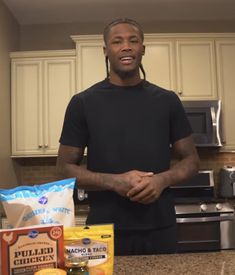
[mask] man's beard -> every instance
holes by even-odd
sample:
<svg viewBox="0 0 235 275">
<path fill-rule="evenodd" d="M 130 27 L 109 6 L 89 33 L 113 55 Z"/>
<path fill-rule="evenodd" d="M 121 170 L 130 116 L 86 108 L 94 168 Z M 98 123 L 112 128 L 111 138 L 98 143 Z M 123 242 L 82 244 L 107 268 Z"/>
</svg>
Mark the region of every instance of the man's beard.
<svg viewBox="0 0 235 275">
<path fill-rule="evenodd" d="M 138 67 L 137 69 L 136 69 L 125 71 L 117 69 L 114 70 L 117 75 L 119 75 L 120 78 L 125 79 L 131 78 L 137 74 L 139 69 Z"/>
</svg>

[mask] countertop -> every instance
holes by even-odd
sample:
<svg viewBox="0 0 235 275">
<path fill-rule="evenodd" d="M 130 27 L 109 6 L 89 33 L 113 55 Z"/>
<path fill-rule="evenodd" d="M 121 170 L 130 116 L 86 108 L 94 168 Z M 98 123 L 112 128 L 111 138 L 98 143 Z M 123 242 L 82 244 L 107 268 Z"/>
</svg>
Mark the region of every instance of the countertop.
<svg viewBox="0 0 235 275">
<path fill-rule="evenodd" d="M 225 250 L 220 252 L 196 253 L 186 253 L 178 254 L 160 255 L 138 256 L 122 256 L 115 257 L 114 262 L 114 275 L 183 275 L 225 275 L 235 275 L 235 250 Z"/>
</svg>

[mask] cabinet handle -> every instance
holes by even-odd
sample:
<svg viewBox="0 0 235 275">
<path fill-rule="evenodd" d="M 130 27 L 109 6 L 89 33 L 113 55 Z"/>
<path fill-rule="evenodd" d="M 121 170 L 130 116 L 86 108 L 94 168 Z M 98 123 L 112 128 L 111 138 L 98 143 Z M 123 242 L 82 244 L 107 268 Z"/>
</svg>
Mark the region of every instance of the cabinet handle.
<svg viewBox="0 0 235 275">
<path fill-rule="evenodd" d="M 184 93 L 181 91 L 179 91 L 178 94 L 181 95 Z"/>
<path fill-rule="evenodd" d="M 48 148 L 49 147 L 47 143 L 46 145 L 45 143 L 44 148 Z"/>
<path fill-rule="evenodd" d="M 40 145 L 38 145 L 38 148 L 41 149 L 43 147 L 40 143 Z"/>
</svg>

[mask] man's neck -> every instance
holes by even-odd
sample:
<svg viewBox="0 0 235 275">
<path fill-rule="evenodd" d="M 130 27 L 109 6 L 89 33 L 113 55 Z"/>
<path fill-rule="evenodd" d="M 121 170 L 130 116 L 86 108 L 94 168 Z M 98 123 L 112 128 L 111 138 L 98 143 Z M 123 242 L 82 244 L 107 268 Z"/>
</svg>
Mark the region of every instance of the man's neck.
<svg viewBox="0 0 235 275">
<path fill-rule="evenodd" d="M 111 74 L 109 78 L 110 83 L 111 83 L 118 86 L 134 86 L 140 83 L 141 81 L 141 79 L 139 75 L 137 76 L 122 78 L 118 77 L 120 76 L 114 75 Z"/>
</svg>

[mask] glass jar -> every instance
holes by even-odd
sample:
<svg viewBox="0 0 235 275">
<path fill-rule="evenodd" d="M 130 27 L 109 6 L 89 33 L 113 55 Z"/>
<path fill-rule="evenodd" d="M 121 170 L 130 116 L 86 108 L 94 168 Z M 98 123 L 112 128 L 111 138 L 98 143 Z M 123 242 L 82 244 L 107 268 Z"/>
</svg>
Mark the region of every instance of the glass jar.
<svg viewBox="0 0 235 275">
<path fill-rule="evenodd" d="M 66 269 L 67 275 L 89 275 L 88 264 L 88 257 L 71 257 L 67 259 L 66 259 L 65 263 L 65 267 Z"/>
</svg>

